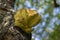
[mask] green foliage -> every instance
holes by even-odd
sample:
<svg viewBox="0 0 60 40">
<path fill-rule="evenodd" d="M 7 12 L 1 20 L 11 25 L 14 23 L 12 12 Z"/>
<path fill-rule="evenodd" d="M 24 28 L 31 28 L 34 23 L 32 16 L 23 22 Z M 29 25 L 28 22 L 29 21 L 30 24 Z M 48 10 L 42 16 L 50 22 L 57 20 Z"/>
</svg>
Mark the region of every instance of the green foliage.
<svg viewBox="0 0 60 40">
<path fill-rule="evenodd" d="M 48 40 L 60 40 L 60 25 L 56 25 L 55 23 L 55 29 L 54 30 L 49 37 L 50 39 Z"/>
<path fill-rule="evenodd" d="M 54 12 L 54 9 L 56 9 L 54 8 L 54 0 L 36 0 L 34 1 L 34 0 L 25 0 L 24 2 L 26 1 L 29 1 L 30 3 L 32 8 L 35 7 L 35 8 L 38 11 L 38 10 L 43 12 L 39 12 L 42 15 L 42 21 L 40 22 L 40 26 L 37 27 L 34 31 L 33 34 L 35 34 L 35 36 L 33 40 L 37 37 L 37 34 L 42 40 L 46 40 L 49 39 L 49 40 L 55 40 L 56 37 L 56 40 L 59 40 L 59 37 L 60 37 L 59 32 L 60 30 L 59 29 L 60 29 L 60 27 L 58 27 L 57 22 L 56 20 L 60 20 L 60 14 L 58 14 L 56 13 L 56 15 L 54 16 L 54 13 L 53 12 Z M 20 4 L 22 4 L 23 5 L 24 3 L 20 0 Z M 46 14 L 50 15 L 48 17 L 45 17 Z M 46 32 L 46 34 L 44 35 L 44 37 L 42 35 L 44 34 L 44 32 Z M 52 29 L 52 26 L 56 29 Z M 51 32 L 51 30 L 53 30 L 54 32 Z M 45 22 L 45 25 L 42 23 Z M 51 22 L 53 20 L 54 21 L 54 23 L 53 22 Z M 54 26 L 54 23 L 56 23 Z M 58 18 L 56 19 L 56 17 Z M 50 30 L 49 28 L 51 28 Z M 47 36 L 48 38 L 46 38 Z M 26 6 L 23 6 L 26 7 Z M 22 2 L 22 3 L 21 2 Z M 54 20 L 53 19 L 54 19 Z M 59 21 L 58 21 L 59 22 Z M 60 26 L 60 25 L 59 25 Z M 50 34 L 51 33 L 51 34 Z"/>
<path fill-rule="evenodd" d="M 57 14 L 58 19 L 60 20 L 60 14 Z"/>
</svg>

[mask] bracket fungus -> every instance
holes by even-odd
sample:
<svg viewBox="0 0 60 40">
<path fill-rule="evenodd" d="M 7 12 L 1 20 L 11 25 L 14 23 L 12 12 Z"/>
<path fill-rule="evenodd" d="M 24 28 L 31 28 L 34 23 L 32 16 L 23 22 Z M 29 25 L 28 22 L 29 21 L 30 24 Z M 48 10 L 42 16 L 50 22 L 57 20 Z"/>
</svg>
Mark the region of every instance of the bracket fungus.
<svg viewBox="0 0 60 40">
<path fill-rule="evenodd" d="M 33 29 L 31 28 L 38 24 L 41 20 L 41 16 L 34 10 L 26 9 L 21 9 L 19 10 L 18 10 L 14 16 L 15 21 L 14 24 L 16 26 L 20 28 L 27 33 L 33 32 L 32 31 Z"/>
</svg>

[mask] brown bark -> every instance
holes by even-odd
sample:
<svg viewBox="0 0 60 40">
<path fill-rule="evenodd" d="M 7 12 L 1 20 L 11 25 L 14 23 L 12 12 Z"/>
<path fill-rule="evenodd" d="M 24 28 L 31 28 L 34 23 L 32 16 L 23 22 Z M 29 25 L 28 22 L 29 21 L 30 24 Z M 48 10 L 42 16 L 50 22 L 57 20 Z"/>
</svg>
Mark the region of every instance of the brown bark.
<svg viewBox="0 0 60 40">
<path fill-rule="evenodd" d="M 31 34 L 32 33 L 28 34 L 21 29 L 20 28 L 16 28 L 14 25 L 14 20 L 13 16 L 14 18 L 14 13 L 11 9 L 15 8 L 14 7 L 14 4 L 15 0 L 0 0 L 0 40 L 31 40 Z"/>
</svg>

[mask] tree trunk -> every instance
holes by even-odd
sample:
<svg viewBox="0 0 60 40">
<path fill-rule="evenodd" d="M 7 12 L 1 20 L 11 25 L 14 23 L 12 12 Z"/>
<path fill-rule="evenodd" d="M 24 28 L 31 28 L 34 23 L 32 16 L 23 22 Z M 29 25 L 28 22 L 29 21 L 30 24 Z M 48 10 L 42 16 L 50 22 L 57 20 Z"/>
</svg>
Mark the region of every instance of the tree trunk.
<svg viewBox="0 0 60 40">
<path fill-rule="evenodd" d="M 16 28 L 14 25 L 14 17 L 13 19 L 14 15 L 14 10 L 13 12 L 15 0 L 0 0 L 0 40 L 31 40 L 31 33 L 29 33 L 29 34 L 25 32 L 21 29 L 20 28 Z"/>
</svg>

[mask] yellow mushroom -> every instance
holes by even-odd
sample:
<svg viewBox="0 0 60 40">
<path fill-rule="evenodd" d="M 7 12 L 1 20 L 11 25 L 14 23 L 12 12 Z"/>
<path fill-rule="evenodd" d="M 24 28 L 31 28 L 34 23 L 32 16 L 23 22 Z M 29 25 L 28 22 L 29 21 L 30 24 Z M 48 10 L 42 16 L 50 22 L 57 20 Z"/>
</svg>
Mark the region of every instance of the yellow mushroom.
<svg viewBox="0 0 60 40">
<path fill-rule="evenodd" d="M 14 16 L 15 21 L 14 24 L 16 26 L 20 28 L 27 33 L 33 32 L 31 31 L 33 30 L 32 27 L 33 27 L 39 23 L 41 19 L 41 17 L 35 10 L 25 9 L 22 9 L 18 10 Z"/>
</svg>

